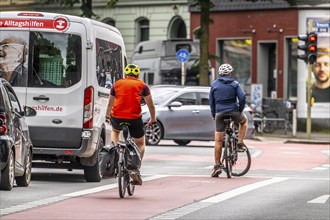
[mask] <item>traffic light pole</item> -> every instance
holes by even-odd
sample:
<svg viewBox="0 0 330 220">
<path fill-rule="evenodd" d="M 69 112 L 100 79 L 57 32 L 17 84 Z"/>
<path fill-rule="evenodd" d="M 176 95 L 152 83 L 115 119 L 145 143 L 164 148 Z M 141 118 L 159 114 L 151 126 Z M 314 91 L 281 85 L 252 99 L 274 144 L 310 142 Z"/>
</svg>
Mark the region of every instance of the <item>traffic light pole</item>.
<svg viewBox="0 0 330 220">
<path fill-rule="evenodd" d="M 312 94 L 312 76 L 311 78 L 312 72 L 312 64 L 308 63 L 308 68 L 307 85 L 307 115 L 306 128 L 307 138 L 310 139 L 311 139 L 311 110 L 312 102 L 311 104 Z"/>
<path fill-rule="evenodd" d="M 306 85 L 307 87 L 307 111 L 306 126 L 306 130 L 307 138 L 310 139 L 311 139 L 311 127 L 312 123 L 311 116 L 312 96 L 311 92 L 312 88 L 312 65 L 309 61 L 308 63 L 308 73 Z M 314 21 L 311 19 L 308 24 L 308 33 L 311 33 L 312 31 Z"/>
</svg>

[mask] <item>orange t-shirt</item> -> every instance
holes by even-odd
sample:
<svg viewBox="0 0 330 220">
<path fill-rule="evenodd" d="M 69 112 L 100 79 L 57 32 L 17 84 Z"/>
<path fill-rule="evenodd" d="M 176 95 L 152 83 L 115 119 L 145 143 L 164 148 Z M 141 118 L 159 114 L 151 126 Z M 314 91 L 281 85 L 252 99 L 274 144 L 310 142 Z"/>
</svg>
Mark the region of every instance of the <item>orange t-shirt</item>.
<svg viewBox="0 0 330 220">
<path fill-rule="evenodd" d="M 132 119 L 136 119 L 140 117 L 142 112 L 141 107 L 141 103 L 142 97 L 150 94 L 150 90 L 148 86 L 141 80 L 136 78 L 124 78 L 115 82 L 110 91 L 110 95 L 115 97 L 114 104 L 111 111 L 111 115 L 117 118 Z"/>
</svg>

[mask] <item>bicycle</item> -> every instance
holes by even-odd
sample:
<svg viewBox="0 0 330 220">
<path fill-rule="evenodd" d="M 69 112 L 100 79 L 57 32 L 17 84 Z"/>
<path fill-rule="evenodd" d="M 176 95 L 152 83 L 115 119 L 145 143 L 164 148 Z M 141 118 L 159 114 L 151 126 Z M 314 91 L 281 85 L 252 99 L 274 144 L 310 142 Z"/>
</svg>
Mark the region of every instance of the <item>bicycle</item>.
<svg viewBox="0 0 330 220">
<path fill-rule="evenodd" d="M 223 146 L 224 150 L 222 160 L 222 167 L 227 174 L 227 178 L 231 178 L 233 176 L 242 176 L 246 174 L 249 170 L 251 165 L 251 157 L 248 147 L 243 152 L 239 152 L 237 147 L 238 141 L 238 124 L 232 121 L 232 119 L 229 115 L 228 117 L 224 117 L 225 129 L 225 136 L 223 142 Z"/>
<path fill-rule="evenodd" d="M 134 142 L 132 137 L 130 136 L 129 127 L 129 123 L 124 122 L 119 125 L 122 127 L 124 141 L 120 141 L 117 143 L 118 159 L 117 169 L 116 175 L 118 178 L 118 185 L 120 198 L 124 198 L 125 196 L 126 190 L 127 188 L 128 195 L 131 196 L 133 195 L 135 190 L 135 185 L 131 183 L 133 181 L 131 177 L 130 176 L 130 172 L 127 168 L 127 154 L 124 153 L 128 150 L 128 145 L 135 146 L 136 146 L 135 142 Z"/>
</svg>

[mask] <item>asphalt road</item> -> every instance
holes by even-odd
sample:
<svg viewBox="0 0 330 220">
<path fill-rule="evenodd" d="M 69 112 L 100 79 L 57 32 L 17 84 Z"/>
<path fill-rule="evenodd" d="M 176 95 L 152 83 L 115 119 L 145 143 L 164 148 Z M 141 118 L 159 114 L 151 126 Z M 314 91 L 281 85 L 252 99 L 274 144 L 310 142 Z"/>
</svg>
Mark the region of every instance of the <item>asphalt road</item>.
<svg viewBox="0 0 330 220">
<path fill-rule="evenodd" d="M 26 220 L 49 219 L 149 219 L 330 219 L 329 200 L 329 145 L 294 144 L 284 144 L 279 141 L 272 141 L 264 142 L 247 140 L 253 158 L 251 169 L 246 176 L 227 179 L 224 173 L 218 178 L 210 178 L 213 161 L 213 142 L 193 142 L 186 147 L 180 147 L 169 141 L 163 141 L 160 146 L 148 146 L 146 152 L 141 171 L 144 182 L 142 186 L 137 186 L 136 191 L 132 197 L 119 198 L 116 179 L 106 179 L 98 183 L 86 183 L 82 171 L 76 170 L 70 172 L 65 170 L 33 169 L 33 178 L 30 186 L 26 188 L 16 187 L 10 192 L 0 191 L 1 204 L 0 215 L 0 220 L 13 219 L 22 219 Z"/>
</svg>

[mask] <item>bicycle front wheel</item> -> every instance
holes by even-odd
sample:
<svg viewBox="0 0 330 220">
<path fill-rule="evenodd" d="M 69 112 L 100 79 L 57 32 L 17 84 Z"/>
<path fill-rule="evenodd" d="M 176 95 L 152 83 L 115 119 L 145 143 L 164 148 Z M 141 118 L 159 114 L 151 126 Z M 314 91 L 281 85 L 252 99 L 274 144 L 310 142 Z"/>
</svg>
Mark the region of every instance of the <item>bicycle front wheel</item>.
<svg viewBox="0 0 330 220">
<path fill-rule="evenodd" d="M 248 148 L 245 148 L 247 149 L 243 152 L 237 152 L 237 159 L 235 163 L 232 168 L 232 175 L 235 176 L 242 176 L 246 174 L 249 170 L 251 165 L 251 156 Z"/>
<path fill-rule="evenodd" d="M 123 164 L 122 163 L 118 163 L 118 182 L 119 194 L 120 198 L 124 198 L 125 196 L 126 189 L 127 185 L 127 178 L 125 177 L 125 173 Z"/>
<path fill-rule="evenodd" d="M 231 149 L 231 145 L 229 135 L 225 135 L 224 148 L 224 156 L 223 154 L 225 161 L 225 166 L 226 170 L 227 178 L 231 178 L 232 174 L 232 164 Z"/>
<path fill-rule="evenodd" d="M 129 196 L 132 196 L 134 193 L 135 189 L 135 185 L 134 185 L 131 183 L 132 181 L 130 176 L 128 174 L 127 176 L 128 180 L 127 191 Z"/>
</svg>

